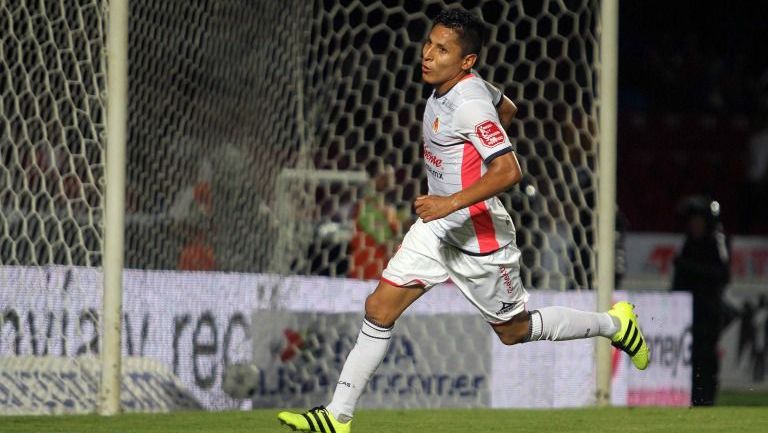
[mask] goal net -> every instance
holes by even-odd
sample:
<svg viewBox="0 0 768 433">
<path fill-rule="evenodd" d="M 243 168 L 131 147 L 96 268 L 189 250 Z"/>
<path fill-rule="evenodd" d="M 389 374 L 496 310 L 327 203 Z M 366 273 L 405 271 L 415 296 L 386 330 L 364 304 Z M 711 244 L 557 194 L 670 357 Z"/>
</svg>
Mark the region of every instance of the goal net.
<svg viewBox="0 0 768 433">
<path fill-rule="evenodd" d="M 548 289 L 589 288 L 595 266 L 594 257 L 597 116 L 598 0 L 523 1 L 481 0 L 466 2 L 424 0 L 130 1 L 125 268 L 154 271 L 210 271 L 273 275 L 326 275 L 332 277 L 371 278 L 394 249 L 413 218 L 412 201 L 426 191 L 420 121 L 430 89 L 420 81 L 420 51 L 432 19 L 443 7 L 462 4 L 489 23 L 489 40 L 479 62 L 479 74 L 500 87 L 520 108 L 509 131 L 525 175 L 522 183 L 501 197 L 518 227 L 517 242 L 523 254 L 525 287 Z M 104 187 L 107 1 L 86 0 L 0 1 L 0 245 L 0 357 L 19 355 L 92 356 L 98 354 Z M 186 362 L 207 391 L 219 386 L 224 365 L 248 350 L 244 347 L 214 361 L 186 361 L 177 353 L 164 357 L 174 372 L 183 371 Z M 224 330 L 210 330 L 175 316 L 167 320 L 201 347 L 222 346 Z M 131 353 L 139 354 L 143 319 L 131 322 Z M 151 308 L 152 298 L 126 295 L 126 309 Z M 206 303 L 221 297 L 215 290 L 196 298 L 200 320 Z M 211 406 L 228 407 L 232 401 L 216 397 Z M 150 289 L 157 293 L 177 293 L 165 286 Z M 194 274 L 185 274 L 185 284 L 196 286 Z M 365 231 L 379 246 L 371 246 L 361 234 Z M 203 371 L 216 376 L 209 384 Z"/>
<path fill-rule="evenodd" d="M 499 86 L 520 108 L 508 134 L 516 146 L 525 177 L 520 185 L 501 197 L 518 230 L 518 244 L 523 254 L 523 279 L 526 287 L 556 289 L 590 288 L 595 266 L 594 253 L 597 117 L 598 1 L 488 1 L 462 2 L 489 23 L 488 43 L 478 63 L 480 75 Z M 415 197 L 426 192 L 426 178 L 422 163 L 421 116 L 431 89 L 420 82 L 420 48 L 431 26 L 430 21 L 448 2 L 433 1 L 349 2 L 320 1 L 314 4 L 305 74 L 304 99 L 311 102 L 303 114 L 308 134 L 314 169 L 345 170 L 365 169 L 378 174 L 382 166 L 394 168 L 393 188 L 380 193 L 401 214 L 409 210 Z"/>
</svg>

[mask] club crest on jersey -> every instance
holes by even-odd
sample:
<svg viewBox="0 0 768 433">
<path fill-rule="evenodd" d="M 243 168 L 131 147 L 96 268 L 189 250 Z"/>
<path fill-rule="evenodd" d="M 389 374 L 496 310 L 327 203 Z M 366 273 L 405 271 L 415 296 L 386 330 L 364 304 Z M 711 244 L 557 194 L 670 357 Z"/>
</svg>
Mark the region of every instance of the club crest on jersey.
<svg viewBox="0 0 768 433">
<path fill-rule="evenodd" d="M 487 147 L 494 147 L 504 142 L 504 134 L 498 124 L 490 120 L 487 120 L 480 123 L 475 126 L 475 131 L 482 144 Z"/>
<path fill-rule="evenodd" d="M 434 119 L 432 126 L 432 129 L 434 133 L 437 133 L 439 129 L 439 117 L 435 117 L 435 121 Z"/>
</svg>

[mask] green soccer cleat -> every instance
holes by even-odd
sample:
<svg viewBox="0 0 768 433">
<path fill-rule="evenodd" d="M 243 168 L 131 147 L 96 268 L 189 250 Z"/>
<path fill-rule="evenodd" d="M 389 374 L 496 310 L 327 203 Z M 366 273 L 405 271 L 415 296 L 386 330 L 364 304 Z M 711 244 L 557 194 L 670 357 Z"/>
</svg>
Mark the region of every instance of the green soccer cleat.
<svg viewBox="0 0 768 433">
<path fill-rule="evenodd" d="M 278 420 L 284 425 L 290 427 L 293 431 L 308 432 L 335 433 L 349 433 L 351 430 L 351 421 L 344 423 L 337 421 L 331 413 L 324 406 L 320 406 L 303 413 L 296 413 L 285 411 L 278 413 Z"/>
<path fill-rule="evenodd" d="M 607 313 L 620 321 L 620 330 L 612 338 L 612 345 L 629 354 L 634 365 L 640 370 L 645 370 L 649 363 L 650 352 L 648 346 L 640 329 L 637 316 L 634 312 L 634 305 L 624 301 L 615 304 Z"/>
</svg>

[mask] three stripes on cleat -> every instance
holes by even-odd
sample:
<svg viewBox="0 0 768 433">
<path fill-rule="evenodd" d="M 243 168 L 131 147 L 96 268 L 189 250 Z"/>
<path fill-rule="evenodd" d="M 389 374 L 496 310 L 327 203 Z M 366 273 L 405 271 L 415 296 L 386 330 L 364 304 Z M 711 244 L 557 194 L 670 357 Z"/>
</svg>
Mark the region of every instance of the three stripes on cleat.
<svg viewBox="0 0 768 433">
<path fill-rule="evenodd" d="M 634 320 L 630 320 L 626 331 L 621 341 L 614 342 L 610 343 L 615 347 L 624 351 L 631 356 L 635 356 L 642 346 L 643 344 L 643 338 L 639 335 L 639 331 Z"/>
<path fill-rule="evenodd" d="M 324 410 L 311 410 L 311 411 L 301 414 L 307 421 L 310 427 L 311 431 L 325 433 L 336 433 L 335 429 L 326 411 Z M 324 425 L 321 419 L 318 415 L 319 412 L 324 418 L 326 424 Z M 319 429 L 316 429 L 315 425 L 317 425 Z M 314 424 L 312 419 L 312 418 L 314 418 Z"/>
</svg>

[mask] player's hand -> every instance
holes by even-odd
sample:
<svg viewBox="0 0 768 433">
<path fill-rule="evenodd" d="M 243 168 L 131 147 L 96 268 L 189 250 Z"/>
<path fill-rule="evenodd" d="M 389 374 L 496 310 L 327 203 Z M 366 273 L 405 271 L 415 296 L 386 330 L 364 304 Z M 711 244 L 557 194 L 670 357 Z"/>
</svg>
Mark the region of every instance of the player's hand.
<svg viewBox="0 0 768 433">
<path fill-rule="evenodd" d="M 453 198 L 449 196 L 424 195 L 416 198 L 414 207 L 417 214 L 424 222 L 428 222 L 445 217 L 456 210 Z"/>
</svg>

